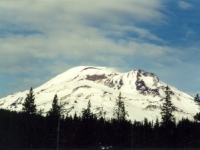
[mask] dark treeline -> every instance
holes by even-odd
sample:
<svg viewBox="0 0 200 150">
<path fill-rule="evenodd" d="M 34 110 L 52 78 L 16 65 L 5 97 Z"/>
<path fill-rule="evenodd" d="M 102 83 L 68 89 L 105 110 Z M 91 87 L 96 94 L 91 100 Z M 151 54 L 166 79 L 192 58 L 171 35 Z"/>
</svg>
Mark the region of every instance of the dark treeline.
<svg viewBox="0 0 200 150">
<path fill-rule="evenodd" d="M 61 115 L 61 108 L 58 104 L 58 98 L 56 94 L 52 103 L 52 107 L 45 117 L 37 113 L 33 113 L 37 110 L 30 107 L 32 111 L 24 108 L 22 112 L 16 112 L 0 109 L 0 144 L 1 148 L 55 148 L 89 148 L 97 148 L 101 146 L 108 146 L 128 148 L 200 148 L 200 123 L 196 121 L 191 121 L 187 119 L 183 119 L 176 123 L 168 107 L 171 107 L 171 103 L 167 99 L 170 100 L 169 91 L 166 90 L 166 102 L 163 104 L 162 115 L 162 119 L 160 122 L 157 118 L 156 122 L 149 121 L 145 118 L 141 123 L 136 121 L 132 122 L 126 119 L 127 112 L 125 110 L 123 100 L 122 102 L 121 93 L 117 99 L 114 113 L 115 119 L 104 119 L 103 117 L 97 118 L 95 114 L 92 113 L 90 109 L 91 105 L 90 100 L 86 109 L 83 109 L 81 117 L 76 115 L 72 116 L 67 116 Z M 33 93 L 28 95 L 23 107 L 28 106 L 28 99 L 33 99 Z M 31 105 L 35 107 L 34 102 Z"/>
<path fill-rule="evenodd" d="M 100 147 L 100 145 L 105 145 L 117 147 L 152 148 L 166 148 L 170 147 L 177 148 L 187 148 L 200 147 L 200 124 L 196 122 L 189 121 L 188 119 L 184 119 L 176 124 L 172 124 L 169 128 L 165 128 L 157 122 L 154 123 L 150 122 L 146 119 L 142 122 L 136 122 L 125 121 L 119 122 L 113 119 L 111 120 L 106 120 L 102 118 L 99 119 L 95 118 L 85 119 L 75 116 L 73 117 L 66 117 L 60 119 L 59 142 L 59 148 L 73 148 L 96 147 Z M 58 122 L 58 118 L 45 117 L 38 115 L 28 115 L 24 113 L 11 112 L 6 110 L 0 110 L 0 142 L 1 148 L 57 148 Z"/>
</svg>

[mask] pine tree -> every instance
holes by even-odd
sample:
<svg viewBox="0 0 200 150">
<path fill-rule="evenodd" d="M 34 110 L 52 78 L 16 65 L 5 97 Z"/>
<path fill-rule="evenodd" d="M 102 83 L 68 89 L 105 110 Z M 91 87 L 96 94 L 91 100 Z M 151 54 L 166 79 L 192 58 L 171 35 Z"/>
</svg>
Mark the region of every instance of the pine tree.
<svg viewBox="0 0 200 150">
<path fill-rule="evenodd" d="M 28 94 L 27 95 L 27 96 L 23 104 L 22 103 L 23 106 L 22 111 L 26 112 L 24 113 L 32 114 L 36 114 L 37 111 L 35 103 L 35 98 L 32 87 L 31 88 Z"/>
<path fill-rule="evenodd" d="M 199 94 L 197 94 L 194 99 L 194 100 L 197 104 L 200 110 L 200 101 Z M 200 121 L 200 112 L 198 113 L 196 113 L 194 117 L 195 120 Z"/>
<path fill-rule="evenodd" d="M 194 99 L 194 100 L 198 106 L 200 110 L 200 99 L 199 94 L 197 94 Z"/>
<path fill-rule="evenodd" d="M 82 132 L 81 130 L 80 135 L 82 135 L 82 139 L 80 144 L 79 142 L 79 144 L 84 147 L 90 146 L 93 146 L 96 142 L 95 143 L 96 139 L 96 131 L 95 133 L 96 127 L 96 120 L 97 120 L 95 115 L 92 113 L 91 108 L 91 103 L 89 99 L 87 106 L 87 108 L 85 109 L 83 109 L 82 114 L 82 119 L 81 124 Z"/>
<path fill-rule="evenodd" d="M 56 147 L 56 149 L 60 149 L 59 148 L 61 142 L 60 137 L 61 139 L 61 135 L 59 135 L 63 132 L 60 132 L 61 128 L 61 124 L 63 120 L 62 116 L 61 116 L 62 114 L 61 109 L 62 111 L 62 107 L 65 105 L 62 105 L 62 106 L 58 104 L 58 98 L 57 94 L 56 94 L 53 99 L 52 106 L 52 107 L 47 114 L 47 118 L 49 122 L 50 120 L 51 124 L 52 125 L 48 125 L 52 127 L 49 127 L 55 131 L 56 130 L 58 131 L 53 133 L 52 132 L 51 137 L 52 139 L 56 140 Z M 52 146 L 54 146 L 55 143 L 50 143 L 52 144 L 54 144 Z"/>
<path fill-rule="evenodd" d="M 52 105 L 52 108 L 49 110 L 48 115 L 51 116 L 59 116 L 60 114 L 60 106 L 58 104 L 58 98 L 57 93 L 54 97 Z"/>
<path fill-rule="evenodd" d="M 194 99 L 195 102 L 200 103 L 200 101 L 199 94 L 197 94 Z"/>
<path fill-rule="evenodd" d="M 90 119 L 94 117 L 93 113 L 91 111 L 91 103 L 89 99 L 88 104 L 86 109 L 83 109 L 82 114 L 82 118 L 85 119 Z"/>
<path fill-rule="evenodd" d="M 115 118 L 119 121 L 125 121 L 126 119 L 126 115 L 128 115 L 125 109 L 124 102 L 123 103 L 121 93 L 120 91 L 118 98 L 116 99 L 116 103 L 114 109 L 114 114 Z"/>
<path fill-rule="evenodd" d="M 163 133 L 162 138 L 162 140 L 160 140 L 161 145 L 166 148 L 169 147 L 174 147 L 175 145 L 175 131 L 176 127 L 175 120 L 173 113 L 174 107 L 171 101 L 171 96 L 173 93 L 168 86 L 167 86 L 165 90 L 165 95 L 166 95 L 164 99 L 163 105 L 161 109 L 161 129 Z"/>
<path fill-rule="evenodd" d="M 175 119 L 173 113 L 173 109 L 174 107 L 171 101 L 171 94 L 172 92 L 168 86 L 167 85 L 165 92 L 166 96 L 165 96 L 163 105 L 161 109 L 162 121 L 163 122 L 161 122 L 163 126 L 166 126 L 175 121 Z"/>
<path fill-rule="evenodd" d="M 160 137 L 163 137 L 159 134 L 161 133 L 160 130 L 160 124 L 158 118 L 156 118 L 156 121 L 153 127 L 153 137 L 152 135 L 153 140 L 152 145 L 156 146 L 154 147 L 159 147 L 160 143 L 161 145 L 160 139 L 163 139 Z"/>
</svg>

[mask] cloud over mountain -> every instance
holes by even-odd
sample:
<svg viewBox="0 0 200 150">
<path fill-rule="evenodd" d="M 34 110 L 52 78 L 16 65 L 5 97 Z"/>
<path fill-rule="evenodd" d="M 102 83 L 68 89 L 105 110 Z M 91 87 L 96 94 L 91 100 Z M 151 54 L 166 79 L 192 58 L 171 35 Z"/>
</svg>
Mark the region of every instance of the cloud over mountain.
<svg viewBox="0 0 200 150">
<path fill-rule="evenodd" d="M 45 81 L 69 68 L 79 65 L 96 65 L 113 67 L 122 71 L 126 71 L 132 68 L 140 68 L 160 73 L 160 70 L 168 72 L 173 68 L 173 72 L 179 75 L 186 71 L 190 72 L 199 73 L 191 69 L 186 69 L 177 71 L 177 66 L 181 67 L 185 66 L 185 58 L 190 52 L 193 57 L 196 53 L 187 49 L 191 49 L 191 45 L 198 43 L 195 39 L 199 32 L 198 28 L 190 28 L 191 16 L 185 16 L 184 22 L 179 22 L 182 15 L 173 10 L 171 6 L 173 2 L 164 2 L 160 0 L 151 0 L 153 1 L 144 0 L 112 1 L 97 1 L 93 2 L 89 1 L 41 1 L 37 0 L 31 1 L 26 0 L 24 1 L 1 1 L 0 4 L 0 19 L 1 23 L 0 28 L 0 47 L 1 51 L 0 60 L 0 74 L 1 72 L 0 81 L 4 82 L 5 90 L 3 86 L 0 94 L 5 95 L 14 92 L 16 89 L 23 90 L 31 86 L 36 86 Z M 179 6 L 176 6 L 176 10 L 180 7 L 185 9 L 192 5 L 183 1 L 179 1 Z M 168 81 L 174 77 L 170 74 L 161 77 Z M 194 66 L 193 62 L 187 60 L 187 66 Z M 180 83 L 174 83 L 180 86 Z M 173 25 L 177 25 L 175 29 Z M 182 35 L 184 32 L 184 40 Z M 194 59 L 198 62 L 200 60 Z"/>
</svg>

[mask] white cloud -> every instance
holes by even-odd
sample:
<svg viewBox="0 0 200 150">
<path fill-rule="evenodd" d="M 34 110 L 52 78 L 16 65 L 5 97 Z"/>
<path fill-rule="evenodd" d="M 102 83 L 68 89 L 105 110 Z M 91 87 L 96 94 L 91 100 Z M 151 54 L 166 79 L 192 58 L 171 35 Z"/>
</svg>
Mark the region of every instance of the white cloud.
<svg viewBox="0 0 200 150">
<path fill-rule="evenodd" d="M 24 78 L 22 86 L 29 84 L 36 85 L 35 79 L 39 85 L 44 80 L 36 80 L 39 78 L 47 79 L 76 65 L 102 65 L 120 69 L 120 65 L 129 70 L 127 59 L 134 59 L 134 55 L 146 59 L 155 59 L 159 61 L 165 56 L 169 56 L 174 49 L 170 47 L 157 45 L 149 42 L 149 40 L 162 43 L 162 39 L 154 34 L 147 28 L 139 26 L 144 23 L 148 25 L 155 25 L 165 23 L 165 15 L 159 10 L 163 9 L 162 0 L 138 0 L 118 1 L 112 0 L 92 1 L 56 1 L 26 0 L 24 1 L 0 1 L 0 20 L 2 23 L 0 26 L 0 48 L 1 52 L 0 59 L 0 73 L 14 74 L 21 75 L 21 74 L 29 76 L 34 75 L 33 80 L 27 80 L 28 77 Z M 169 61 L 175 61 L 177 57 L 171 56 Z M 136 37 L 128 35 L 129 34 L 135 34 Z M 40 76 L 47 73 L 47 76 L 43 77 Z M 15 82 L 20 84 L 20 81 Z"/>
<path fill-rule="evenodd" d="M 179 1 L 178 4 L 179 8 L 187 10 L 193 8 L 193 5 L 189 3 L 183 1 Z"/>
<path fill-rule="evenodd" d="M 110 39 L 103 40 L 105 35 L 101 34 L 111 30 L 114 24 L 120 26 L 126 23 L 130 23 L 131 29 L 142 37 L 158 40 L 160 39 L 147 30 L 137 27 L 130 22 L 146 22 L 153 23 L 157 20 L 162 20 L 163 15 L 158 10 L 161 6 L 159 0 L 154 0 L 150 2 L 146 0 L 120 1 L 97 1 L 93 3 L 90 1 L 43 1 L 33 0 L 35 1 L 0 2 L 1 15 L 0 20 L 4 20 L 5 24 L 1 29 L 7 32 L 6 37 L 0 40 L 7 43 L 5 48 L 7 52 L 11 49 L 15 50 L 16 53 L 24 50 L 22 46 L 27 46 L 26 51 L 30 51 L 30 46 L 37 51 L 37 48 L 42 49 L 47 51 L 53 47 L 57 49 L 63 49 L 67 46 L 72 48 L 76 47 L 77 43 L 88 45 L 87 48 L 97 44 L 101 45 Z M 22 35 L 29 31 L 37 31 L 42 33 L 40 34 L 32 34 L 24 36 L 18 35 L 20 36 L 14 35 L 14 31 L 21 32 Z M 73 53 L 79 53 L 79 51 L 73 48 Z M 108 26 L 108 30 L 102 29 L 105 25 Z M 16 43 L 12 49 L 10 43 Z M 122 35 L 125 31 L 120 31 Z M 90 41 L 92 39 L 96 39 L 96 43 L 94 40 Z M 102 47 L 100 51 L 104 50 Z"/>
<path fill-rule="evenodd" d="M 196 34 L 195 33 L 195 32 L 191 30 L 188 30 L 186 33 L 186 37 L 190 37 Z"/>
<path fill-rule="evenodd" d="M 165 42 L 162 39 L 153 34 L 148 30 L 144 28 L 142 28 L 132 25 L 133 26 L 121 25 L 122 26 L 118 25 L 113 25 L 112 28 L 107 27 L 105 31 L 103 32 L 104 34 L 109 36 L 110 35 L 114 35 L 119 38 L 123 39 L 124 38 L 128 38 L 130 37 L 126 35 L 129 34 L 137 34 L 137 38 L 139 42 L 140 39 L 146 39 L 154 41 Z"/>
<path fill-rule="evenodd" d="M 3 35 L 0 39 L 1 58 L 0 63 L 5 65 L 1 65 L 1 72 L 19 73 L 30 72 L 30 69 L 36 70 L 38 64 L 41 65 L 37 60 L 44 59 L 55 61 L 61 57 L 68 62 L 71 60 L 81 63 L 91 59 L 91 63 L 104 62 L 96 56 L 107 55 L 107 56 L 116 55 L 121 55 L 121 57 L 131 55 L 133 55 L 138 49 L 128 46 L 132 43 L 138 44 L 131 39 L 126 42 L 121 39 L 117 40 L 108 37 L 108 33 L 113 37 L 117 31 L 122 35 L 130 31 L 137 33 L 140 38 L 155 40 L 161 40 L 146 29 L 140 28 L 134 25 L 136 22 L 144 22 L 153 23 L 157 20 L 162 20 L 163 15 L 158 10 L 161 6 L 159 1 L 155 0 L 151 2 L 145 0 L 141 1 L 137 0 L 124 2 L 122 1 L 99 1 L 92 4 L 88 1 L 81 1 L 77 2 L 71 1 L 34 1 L 3 2 L 0 2 L 1 15 L 0 20 L 4 20 L 4 25 L 0 27 L 2 30 L 6 31 Z M 112 31 L 113 26 L 118 26 L 118 28 Z M 130 24 L 130 26 L 122 26 L 126 23 Z M 38 31 L 35 33 L 31 33 L 31 31 Z M 135 22 L 132 25 L 131 22 Z"/>
</svg>

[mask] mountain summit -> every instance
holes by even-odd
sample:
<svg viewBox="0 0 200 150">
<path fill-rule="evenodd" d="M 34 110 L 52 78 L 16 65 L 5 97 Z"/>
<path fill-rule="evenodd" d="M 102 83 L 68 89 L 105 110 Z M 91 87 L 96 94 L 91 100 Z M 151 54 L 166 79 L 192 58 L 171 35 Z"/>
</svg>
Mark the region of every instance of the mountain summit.
<svg viewBox="0 0 200 150">
<path fill-rule="evenodd" d="M 90 100 L 92 106 L 92 110 L 99 118 L 102 114 L 106 115 L 103 117 L 109 118 L 113 117 L 113 110 L 115 102 L 118 97 L 119 93 L 121 92 L 123 100 L 125 104 L 125 108 L 128 113 L 128 119 L 140 121 L 146 117 L 150 120 L 156 120 L 156 118 L 161 118 L 160 114 L 161 108 L 165 94 L 163 89 L 168 85 L 158 80 L 160 79 L 154 74 L 141 70 L 133 70 L 129 72 L 125 73 L 120 73 L 108 68 L 104 67 L 80 66 L 71 69 L 57 76 L 39 87 L 34 89 L 35 98 L 35 102 L 38 110 L 43 109 L 45 113 L 51 108 L 54 95 L 57 94 L 60 102 L 64 107 L 68 115 L 73 115 L 75 112 L 80 115 L 83 108 L 86 108 L 89 100 Z M 172 102 L 174 106 L 174 113 L 175 117 L 179 120 L 183 117 L 193 119 L 193 116 L 199 111 L 198 106 L 190 95 L 180 91 L 173 87 L 169 86 L 172 91 Z M 23 92 L 19 92 L 0 99 L 0 108 L 12 110 L 21 111 L 22 109 L 22 104 L 24 101 L 29 90 Z"/>
</svg>

